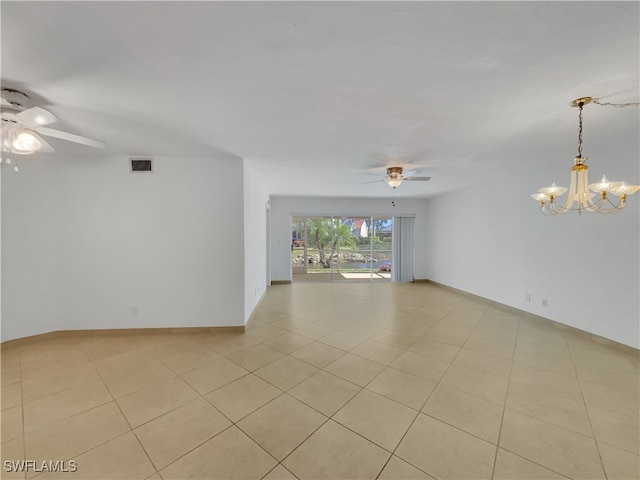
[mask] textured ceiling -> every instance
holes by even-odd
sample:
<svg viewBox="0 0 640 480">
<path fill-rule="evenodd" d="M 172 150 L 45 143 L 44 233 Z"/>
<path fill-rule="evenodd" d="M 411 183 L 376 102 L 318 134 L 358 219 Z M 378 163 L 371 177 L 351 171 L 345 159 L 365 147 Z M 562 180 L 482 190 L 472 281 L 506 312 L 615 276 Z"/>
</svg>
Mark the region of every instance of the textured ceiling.
<svg viewBox="0 0 640 480">
<path fill-rule="evenodd" d="M 364 184 L 391 164 L 419 169 L 432 181 L 405 183 L 396 191 L 397 196 L 426 197 L 478 180 L 514 160 L 494 153 L 518 142 L 523 152 L 543 134 L 568 136 L 574 144 L 577 112 L 567 105 L 572 99 L 587 95 L 610 101 L 638 101 L 639 2 L 56 2 L 2 2 L 2 85 L 23 89 L 62 120 L 53 127 L 105 141 L 109 145 L 105 152 L 52 140 L 57 153 L 99 158 L 116 155 L 192 156 L 245 158 L 273 195 L 325 195 L 370 197 L 390 194 L 384 182 Z M 569 160 L 575 153 L 570 150 L 561 153 Z"/>
</svg>

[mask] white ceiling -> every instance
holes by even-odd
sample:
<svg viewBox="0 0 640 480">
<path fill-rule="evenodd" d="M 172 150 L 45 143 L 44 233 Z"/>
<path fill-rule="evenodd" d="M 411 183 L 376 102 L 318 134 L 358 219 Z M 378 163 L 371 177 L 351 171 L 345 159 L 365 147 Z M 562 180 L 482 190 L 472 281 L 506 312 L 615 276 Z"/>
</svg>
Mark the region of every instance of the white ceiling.
<svg viewBox="0 0 640 480">
<path fill-rule="evenodd" d="M 105 141 L 109 146 L 104 152 L 51 139 L 58 153 L 100 158 L 116 155 L 192 156 L 243 158 L 261 175 L 270 194 L 372 197 L 390 194 L 385 183 L 363 184 L 392 164 L 419 169 L 433 181 L 405 183 L 395 192 L 398 196 L 427 197 L 479 179 L 513 159 L 494 157 L 486 153 L 527 137 L 539 144 L 541 131 L 575 137 L 577 112 L 568 106 L 569 100 L 586 95 L 609 101 L 638 101 L 639 2 L 69 2 L 2 2 L 2 85 L 22 89 L 62 120 L 53 127 Z M 566 151 L 567 162 L 576 153 Z"/>
</svg>

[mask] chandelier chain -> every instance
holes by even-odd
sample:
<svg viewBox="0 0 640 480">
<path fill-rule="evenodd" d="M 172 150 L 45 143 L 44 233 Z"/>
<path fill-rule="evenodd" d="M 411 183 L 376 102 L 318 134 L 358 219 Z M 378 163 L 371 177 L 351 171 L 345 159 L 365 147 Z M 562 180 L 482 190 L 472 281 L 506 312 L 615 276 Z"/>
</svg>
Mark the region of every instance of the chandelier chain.
<svg viewBox="0 0 640 480">
<path fill-rule="evenodd" d="M 582 157 L 583 125 L 583 105 L 582 101 L 579 105 L 579 120 L 578 141 L 578 157 Z"/>
<path fill-rule="evenodd" d="M 640 104 L 640 103 L 636 102 L 622 103 L 618 103 L 602 102 L 597 99 L 593 99 L 592 102 L 595 104 L 602 106 L 612 106 L 616 108 L 622 108 L 634 106 L 639 106 Z"/>
</svg>

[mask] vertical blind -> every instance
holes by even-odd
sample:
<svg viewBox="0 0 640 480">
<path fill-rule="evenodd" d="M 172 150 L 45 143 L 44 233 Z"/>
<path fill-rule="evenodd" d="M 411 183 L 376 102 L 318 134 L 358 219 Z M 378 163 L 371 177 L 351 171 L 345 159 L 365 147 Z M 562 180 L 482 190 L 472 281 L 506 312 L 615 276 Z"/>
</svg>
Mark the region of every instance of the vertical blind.
<svg viewBox="0 0 640 480">
<path fill-rule="evenodd" d="M 392 229 L 392 258 L 391 281 L 396 282 L 409 282 L 414 280 L 413 271 L 414 241 L 413 229 L 414 225 L 414 217 L 394 217 Z"/>
</svg>

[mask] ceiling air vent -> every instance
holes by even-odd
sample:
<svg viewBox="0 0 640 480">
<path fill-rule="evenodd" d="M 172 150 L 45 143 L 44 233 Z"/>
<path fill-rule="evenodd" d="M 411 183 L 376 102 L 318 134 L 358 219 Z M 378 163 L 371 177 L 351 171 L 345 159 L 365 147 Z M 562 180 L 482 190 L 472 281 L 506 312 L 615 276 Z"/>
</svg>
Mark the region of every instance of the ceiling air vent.
<svg viewBox="0 0 640 480">
<path fill-rule="evenodd" d="M 152 158 L 130 158 L 131 172 L 152 172 Z"/>
</svg>

